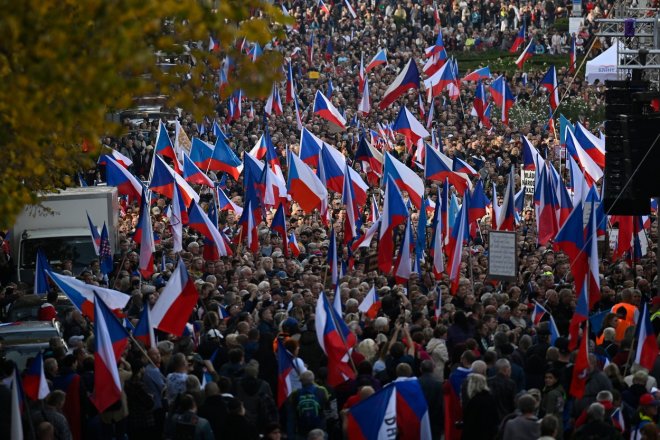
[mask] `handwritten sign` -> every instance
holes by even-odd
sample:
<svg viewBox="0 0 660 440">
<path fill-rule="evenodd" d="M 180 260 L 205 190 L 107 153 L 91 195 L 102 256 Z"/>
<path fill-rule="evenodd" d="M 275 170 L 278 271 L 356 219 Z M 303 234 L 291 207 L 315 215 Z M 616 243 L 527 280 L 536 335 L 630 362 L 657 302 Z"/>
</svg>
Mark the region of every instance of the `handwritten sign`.
<svg viewBox="0 0 660 440">
<path fill-rule="evenodd" d="M 535 170 L 522 170 L 521 175 L 521 181 L 522 185 L 525 189 L 525 195 L 534 195 L 535 175 Z"/>
<path fill-rule="evenodd" d="M 495 231 L 491 231 L 489 235 L 489 278 L 503 280 L 515 280 L 517 277 L 517 239 L 515 232 Z"/>
</svg>

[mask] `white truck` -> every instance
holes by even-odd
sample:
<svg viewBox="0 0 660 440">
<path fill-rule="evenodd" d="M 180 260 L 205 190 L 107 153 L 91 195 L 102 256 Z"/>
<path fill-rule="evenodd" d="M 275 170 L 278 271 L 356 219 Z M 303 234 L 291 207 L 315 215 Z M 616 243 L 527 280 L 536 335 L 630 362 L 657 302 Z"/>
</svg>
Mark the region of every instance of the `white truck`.
<svg viewBox="0 0 660 440">
<path fill-rule="evenodd" d="M 117 253 L 118 247 L 117 237 L 119 205 L 117 187 L 95 186 L 93 187 L 69 188 L 56 193 L 44 193 L 39 196 L 40 205 L 28 205 L 19 216 L 10 234 L 11 252 L 16 271 L 17 281 L 33 284 L 37 249 L 42 248 L 52 266 L 58 266 L 68 259 L 72 260 L 73 272 L 76 276 L 97 257 L 94 249 L 86 212 L 100 232 L 104 223 L 107 225 L 110 245 L 113 254 Z"/>
</svg>

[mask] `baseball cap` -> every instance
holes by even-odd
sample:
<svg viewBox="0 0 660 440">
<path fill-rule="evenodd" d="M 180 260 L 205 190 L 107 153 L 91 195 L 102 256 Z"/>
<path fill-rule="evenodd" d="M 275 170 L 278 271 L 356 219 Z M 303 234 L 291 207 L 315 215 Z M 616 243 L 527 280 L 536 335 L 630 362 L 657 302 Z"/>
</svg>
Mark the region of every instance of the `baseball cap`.
<svg viewBox="0 0 660 440">
<path fill-rule="evenodd" d="M 639 402 L 639 406 L 656 406 L 660 405 L 660 401 L 655 399 L 653 395 L 649 393 L 645 393 L 640 397 Z"/>
</svg>

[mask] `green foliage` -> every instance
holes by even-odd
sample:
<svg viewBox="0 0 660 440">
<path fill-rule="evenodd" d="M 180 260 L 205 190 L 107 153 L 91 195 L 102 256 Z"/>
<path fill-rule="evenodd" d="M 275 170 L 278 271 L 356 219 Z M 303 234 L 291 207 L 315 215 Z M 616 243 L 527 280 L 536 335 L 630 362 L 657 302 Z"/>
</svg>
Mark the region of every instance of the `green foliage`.
<svg viewBox="0 0 660 440">
<path fill-rule="evenodd" d="M 236 48 L 235 41 L 243 37 L 263 45 L 274 37 L 283 38 L 282 26 L 287 20 L 278 8 L 264 0 L 86 0 L 0 0 L 3 15 L 0 26 L 0 145 L 3 151 L 2 182 L 0 186 L 0 227 L 9 227 L 25 204 L 34 202 L 36 191 L 70 186 L 73 171 L 92 164 L 97 155 L 96 139 L 119 128 L 104 120 L 109 109 L 131 108 L 132 98 L 156 93 L 169 95 L 169 107 L 181 107 L 199 116 L 212 113 L 214 84 L 212 73 L 217 72 L 225 55 L 229 55 L 237 62 L 230 79 L 232 87 L 241 87 L 248 97 L 263 97 L 269 93 L 273 80 L 280 77 L 281 56 L 268 50 L 255 64 Z M 205 47 L 191 48 L 190 53 L 197 61 L 194 67 L 177 66 L 166 74 L 156 66 L 156 52 L 168 54 L 183 52 L 184 44 L 200 40 Z M 222 49 L 221 53 L 209 53 L 205 48 L 212 34 Z M 85 155 L 80 146 L 85 139 L 91 151 Z M 254 10 L 262 11 L 256 19 L 251 17 Z"/>
<path fill-rule="evenodd" d="M 592 126 L 598 126 L 604 121 L 605 115 L 603 106 L 599 104 L 593 95 L 589 95 L 590 97 L 587 101 L 581 97 L 567 97 L 561 104 L 555 114 L 556 127 L 558 128 L 559 115 L 562 114 L 572 122 L 585 119 L 590 121 Z M 536 96 L 528 101 L 521 101 L 512 107 L 510 111 L 511 127 L 522 127 L 534 120 L 538 121 L 542 125 L 546 125 L 548 118 L 548 101 L 546 97 Z"/>
<path fill-rule="evenodd" d="M 559 33 L 568 32 L 569 28 L 569 18 L 561 18 L 556 20 L 553 26 Z"/>
<path fill-rule="evenodd" d="M 488 64 L 492 72 L 504 72 L 509 76 L 520 70 L 516 66 L 515 62 L 519 55 L 494 49 L 484 51 L 480 51 L 462 52 L 453 54 L 458 62 L 460 73 L 469 72 Z M 546 70 L 549 66 L 553 64 L 558 68 L 568 66 L 568 54 L 556 55 L 542 54 L 544 55 L 535 55 L 525 62 L 525 71 Z"/>
</svg>

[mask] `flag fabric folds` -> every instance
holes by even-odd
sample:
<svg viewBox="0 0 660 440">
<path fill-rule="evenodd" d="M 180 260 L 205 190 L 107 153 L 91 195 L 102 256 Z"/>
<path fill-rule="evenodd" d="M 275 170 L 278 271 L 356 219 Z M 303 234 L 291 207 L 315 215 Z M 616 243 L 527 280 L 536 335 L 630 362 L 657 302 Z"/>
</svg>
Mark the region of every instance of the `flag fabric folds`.
<svg viewBox="0 0 660 440">
<path fill-rule="evenodd" d="M 186 324 L 198 299 L 198 294 L 193 280 L 189 275 L 183 261 L 180 257 L 177 266 L 150 312 L 151 326 L 165 332 L 178 336 L 182 335 Z"/>
</svg>

